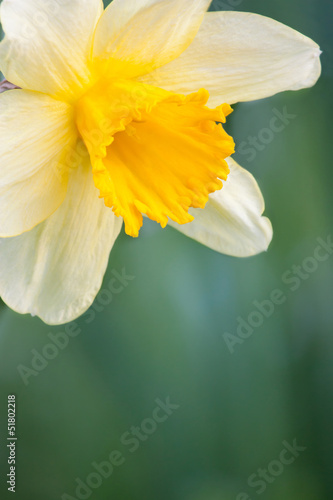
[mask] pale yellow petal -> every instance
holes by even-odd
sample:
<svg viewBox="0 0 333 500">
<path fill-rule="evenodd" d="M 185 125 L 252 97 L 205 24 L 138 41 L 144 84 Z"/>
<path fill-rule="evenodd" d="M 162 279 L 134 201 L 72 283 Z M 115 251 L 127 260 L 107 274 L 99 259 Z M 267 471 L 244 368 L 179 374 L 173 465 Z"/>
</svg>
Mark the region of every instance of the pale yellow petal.
<svg viewBox="0 0 333 500">
<path fill-rule="evenodd" d="M 72 321 L 89 308 L 101 286 L 111 249 L 121 229 L 122 221 L 113 214 L 98 197 L 98 192 L 93 183 L 91 165 L 84 165 L 71 172 L 67 197 L 59 209 L 49 218 L 31 231 L 15 238 L 0 239 L 0 295 L 11 308 L 20 313 L 30 313 L 38 316 L 47 324 L 60 324 Z"/>
<path fill-rule="evenodd" d="M 197 33 L 211 0 L 164 0 L 160 1 L 144 0 L 114 0 L 106 10 L 97 27 L 94 45 L 94 56 L 101 58 L 113 58 L 131 62 L 142 67 L 149 68 L 158 67 L 178 57 L 189 45 Z"/>
<path fill-rule="evenodd" d="M 73 153 L 78 138 L 73 119 L 73 110 L 69 105 L 53 99 L 49 96 L 30 91 L 16 90 L 10 90 L 0 95 L 0 236 L 5 237 L 17 235 L 29 230 L 48 217 L 60 206 L 66 195 L 68 176 L 68 171 L 73 165 Z"/>
<path fill-rule="evenodd" d="M 113 0 L 105 10 L 98 23 L 95 36 L 94 45 L 94 56 L 106 56 L 108 51 L 108 46 L 111 45 L 112 41 L 116 39 L 124 28 L 133 18 L 137 13 L 155 4 L 157 0 Z"/>
<path fill-rule="evenodd" d="M 233 103 L 264 98 L 286 90 L 297 90 L 314 85 L 321 74 L 320 53 L 318 45 L 310 39 L 294 30 L 269 18 L 254 14 L 228 11 L 224 12 L 211 12 L 207 13 L 199 31 L 190 47 L 175 60 L 142 78 L 144 82 L 177 92 L 187 94 L 204 86 L 211 94 L 209 105 L 215 106 L 222 102 Z"/>
<path fill-rule="evenodd" d="M 97 22 L 103 11 L 102 0 L 3 0 L 1 7 L 1 23 L 6 36 L 0 45 L 0 69 L 8 80 L 18 86 L 26 89 L 35 90 L 59 96 L 67 95 L 72 96 L 89 80 L 88 60 L 91 54 L 93 36 Z"/>
<path fill-rule="evenodd" d="M 267 250 L 272 238 L 272 227 L 268 218 L 262 216 L 264 209 L 264 201 L 258 185 L 252 175 L 236 163 L 233 159 L 227 159 L 230 169 L 230 173 L 221 190 L 211 194 L 205 209 L 191 209 L 191 213 L 194 217 L 194 221 L 181 226 L 171 221 L 170 225 L 184 234 L 221 253 L 239 257 L 248 257 Z"/>
</svg>

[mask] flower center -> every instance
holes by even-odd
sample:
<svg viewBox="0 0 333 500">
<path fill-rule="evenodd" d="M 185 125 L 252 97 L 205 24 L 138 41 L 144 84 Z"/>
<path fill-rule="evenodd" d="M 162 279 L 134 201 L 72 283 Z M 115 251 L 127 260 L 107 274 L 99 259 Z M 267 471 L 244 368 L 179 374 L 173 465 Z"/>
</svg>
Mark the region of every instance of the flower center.
<svg viewBox="0 0 333 500">
<path fill-rule="evenodd" d="M 108 207 L 112 207 L 115 214 L 124 218 L 126 234 L 137 236 L 143 220 L 142 213 L 165 227 L 170 219 L 182 225 L 194 219 L 188 212 L 190 207 L 204 208 L 210 193 L 222 188 L 222 180 L 226 180 L 229 170 L 225 159 L 234 152 L 234 141 L 224 130 L 220 122 L 224 123 L 227 115 L 232 111 L 229 105 L 224 104 L 212 110 L 206 106 L 209 95 L 204 89 L 188 96 L 178 95 L 153 86 L 142 84 L 131 78 L 102 78 L 76 103 L 76 121 L 79 132 L 90 154 L 95 184 Z"/>
</svg>

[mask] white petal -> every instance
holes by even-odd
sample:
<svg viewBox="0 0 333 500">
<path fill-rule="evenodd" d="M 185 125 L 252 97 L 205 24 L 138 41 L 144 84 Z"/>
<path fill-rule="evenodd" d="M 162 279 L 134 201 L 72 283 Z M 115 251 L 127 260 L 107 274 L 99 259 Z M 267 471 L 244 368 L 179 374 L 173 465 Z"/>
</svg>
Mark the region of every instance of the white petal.
<svg viewBox="0 0 333 500">
<path fill-rule="evenodd" d="M 231 104 L 236 102 L 254 100 L 270 96 L 285 90 L 297 90 L 314 85 L 321 74 L 320 53 L 318 45 L 310 39 L 290 28 L 269 18 L 254 14 L 228 11 L 229 12 L 211 12 L 207 13 L 199 31 L 192 44 L 180 57 L 161 68 L 142 78 L 145 82 L 177 92 L 186 94 L 204 87 L 211 93 L 209 105 L 214 106 L 224 102 Z"/>
<path fill-rule="evenodd" d="M 157 67 L 170 61 L 179 56 L 189 45 L 197 33 L 211 0 L 120 0 L 114 0 L 106 10 L 97 27 L 94 45 L 94 56 L 105 58 L 110 57 L 130 61 L 141 66 L 150 67 Z"/>
<path fill-rule="evenodd" d="M 0 293 L 3 299 L 11 308 L 20 313 L 30 313 L 38 316 L 47 324 L 61 324 L 71 321 L 88 309 L 100 288 L 107 265 L 110 251 L 121 229 L 122 220 L 114 216 L 113 212 L 107 208 L 98 196 L 98 191 L 94 185 L 90 165 L 84 165 L 72 171 L 67 196 L 60 208 L 49 218 L 31 231 L 15 238 L 0 239 Z"/>
<path fill-rule="evenodd" d="M 73 119 L 73 112 L 70 106 L 45 95 L 30 91 L 16 90 L 10 90 L 0 95 L 0 236 L 5 237 L 18 235 L 25 231 L 29 230 L 52 214 L 62 203 L 66 194 L 68 178 L 68 171 L 73 162 L 72 153 L 75 149 L 77 134 Z"/>
<path fill-rule="evenodd" d="M 103 10 L 102 0 L 3 0 L 1 7 L 1 18 L 2 26 L 6 36 L 0 45 L 0 67 L 6 78 L 11 82 L 22 88 L 40 91 L 53 95 L 74 95 L 89 78 L 88 61 L 91 54 L 93 35 L 98 20 Z"/>
<path fill-rule="evenodd" d="M 230 173 L 222 189 L 212 194 L 204 209 L 191 209 L 191 214 L 195 217 L 194 221 L 184 225 L 179 225 L 171 221 L 170 225 L 184 234 L 221 253 L 239 257 L 251 256 L 267 250 L 272 238 L 272 227 L 268 218 L 262 216 L 264 209 L 264 201 L 258 185 L 252 175 L 236 163 L 231 157 L 227 159 L 230 169 Z"/>
</svg>

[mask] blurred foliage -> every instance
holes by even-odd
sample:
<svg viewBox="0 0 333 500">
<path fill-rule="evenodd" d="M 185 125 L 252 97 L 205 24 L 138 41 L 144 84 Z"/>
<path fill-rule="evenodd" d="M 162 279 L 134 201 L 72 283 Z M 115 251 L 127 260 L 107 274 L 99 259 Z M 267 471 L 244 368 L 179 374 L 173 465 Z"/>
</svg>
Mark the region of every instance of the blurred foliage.
<svg viewBox="0 0 333 500">
<path fill-rule="evenodd" d="M 18 365 L 31 366 L 33 348 L 40 353 L 49 341 L 48 333 L 58 334 L 64 328 L 46 326 L 37 318 L 20 316 L 5 307 L 0 310 L 0 344 L 1 436 L 6 436 L 6 399 L 8 393 L 16 393 L 18 403 L 18 442 L 17 499 L 59 500 L 64 492 L 74 496 L 76 477 L 84 480 L 93 470 L 91 463 L 105 461 L 112 450 L 120 449 L 127 460 L 92 494 L 92 499 L 152 500 L 242 500 L 240 492 L 247 492 L 251 500 L 259 496 L 247 484 L 248 477 L 278 457 L 285 441 L 295 440 L 307 449 L 271 483 L 260 497 L 264 500 L 329 500 L 333 499 L 332 402 L 333 259 L 324 262 L 295 292 L 288 293 L 286 301 L 231 355 L 224 340 L 224 332 L 235 333 L 238 315 L 245 319 L 254 310 L 253 301 L 267 299 L 272 290 L 283 287 L 281 280 L 283 273 L 313 254 L 317 238 L 332 235 L 332 87 L 333 73 L 332 50 L 332 2 L 323 0 L 246 0 L 239 2 L 225 0 L 214 2 L 212 8 L 227 7 L 267 15 L 289 25 L 316 40 L 323 50 L 323 77 L 314 89 L 285 93 L 266 100 L 238 105 L 230 121 L 230 131 L 238 143 L 258 134 L 268 124 L 274 109 L 282 110 L 284 106 L 296 117 L 251 163 L 246 155 L 238 153 L 235 158 L 256 176 L 266 199 L 266 213 L 272 220 L 275 232 L 273 243 L 267 253 L 250 259 L 240 260 L 217 254 L 171 229 L 162 229 L 147 220 L 139 238 L 134 240 L 122 234 L 112 253 L 105 283 L 113 270 L 125 269 L 134 279 L 105 307 L 101 293 L 95 304 L 96 319 L 89 324 L 87 315 L 76 321 L 82 331 L 36 376 L 30 376 L 27 387 L 18 373 Z M 156 398 L 167 398 L 180 406 L 132 455 L 120 442 L 122 434 L 152 415 Z M 7 471 L 5 441 L 1 439 L 1 471 Z M 5 498 L 5 486 L 1 484 L 1 498 Z"/>
</svg>

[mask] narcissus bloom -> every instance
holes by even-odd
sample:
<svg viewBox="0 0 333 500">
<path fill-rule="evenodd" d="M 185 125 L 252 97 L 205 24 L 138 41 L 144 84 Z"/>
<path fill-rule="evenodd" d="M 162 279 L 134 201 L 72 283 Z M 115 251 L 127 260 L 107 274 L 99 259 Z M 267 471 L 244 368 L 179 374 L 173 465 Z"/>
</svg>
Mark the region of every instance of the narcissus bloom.
<svg viewBox="0 0 333 500">
<path fill-rule="evenodd" d="M 210 0 L 114 0 L 104 12 L 102 0 L 2 0 L 1 21 L 6 36 L 0 45 L 0 69 L 14 88 L 0 95 L 0 293 L 6 303 L 16 311 L 37 315 L 50 325 L 72 321 L 90 306 L 100 288 L 110 252 L 124 222 L 126 234 L 137 237 L 144 215 L 164 226 L 168 224 L 217 251 L 236 256 L 250 256 L 267 249 L 272 236 L 270 221 L 262 215 L 264 208 L 263 198 L 253 177 L 230 158 L 234 150 L 234 142 L 222 127 L 233 103 L 267 97 L 283 90 L 295 90 L 312 86 L 320 75 L 319 47 L 308 38 L 273 20 L 253 14 L 230 12 L 207 12 Z"/>
</svg>

